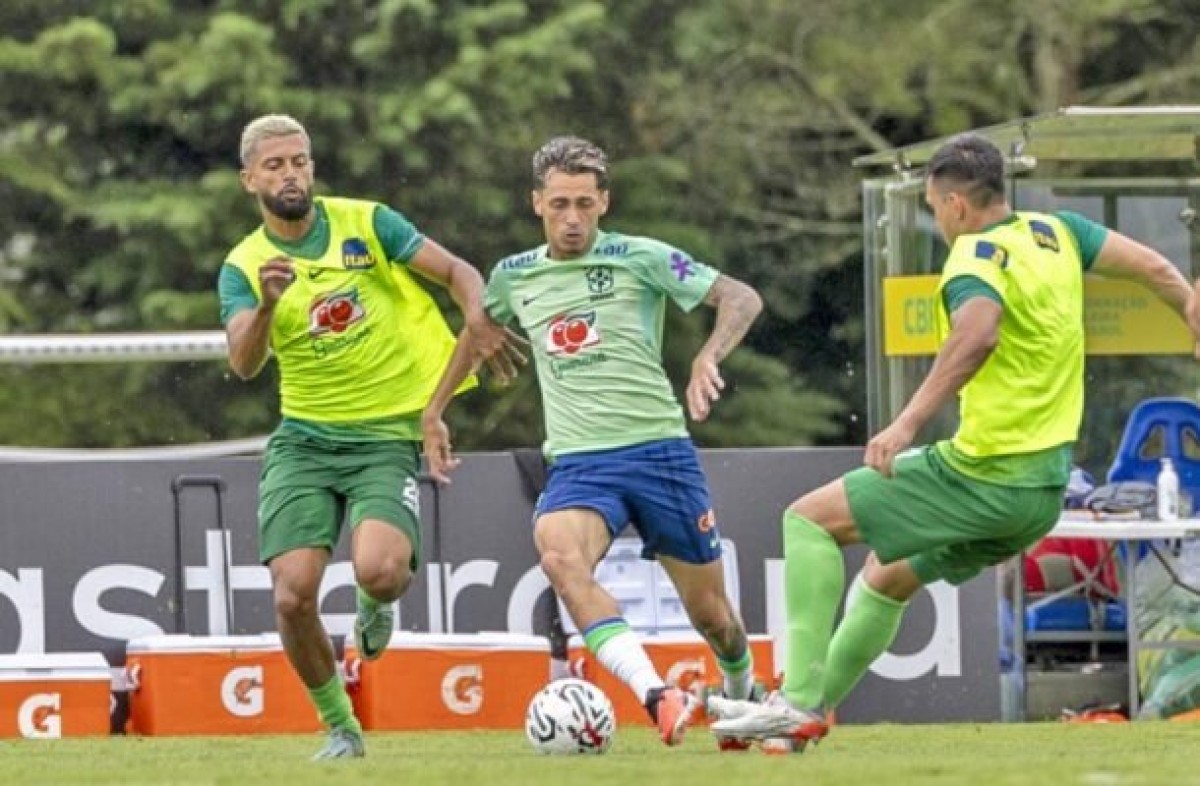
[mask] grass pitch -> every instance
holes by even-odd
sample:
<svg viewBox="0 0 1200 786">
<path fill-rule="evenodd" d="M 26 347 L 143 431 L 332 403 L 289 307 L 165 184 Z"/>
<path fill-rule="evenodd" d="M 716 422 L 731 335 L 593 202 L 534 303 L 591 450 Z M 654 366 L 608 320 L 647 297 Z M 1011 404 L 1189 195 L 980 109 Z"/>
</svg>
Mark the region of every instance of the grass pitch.
<svg viewBox="0 0 1200 786">
<path fill-rule="evenodd" d="M 681 784 L 688 786 L 844 785 L 851 786 L 905 786 L 909 784 L 970 784 L 976 786 L 1043 784 L 1097 786 L 1200 783 L 1200 726 L 1162 722 L 1108 725 L 1026 724 L 883 725 L 837 727 L 820 747 L 798 756 L 766 756 L 756 750 L 743 753 L 718 753 L 706 729 L 695 728 L 679 749 L 665 749 L 647 728 L 622 728 L 611 751 L 602 756 L 557 758 L 535 755 L 520 732 L 369 733 L 366 759 L 315 764 L 306 760 L 322 743 L 317 736 L 170 738 L 117 737 L 50 741 L 0 741 L 0 784 L 141 784 L 297 786 L 304 784 L 506 786 L 571 786 L 588 783 L 630 786 Z"/>
</svg>

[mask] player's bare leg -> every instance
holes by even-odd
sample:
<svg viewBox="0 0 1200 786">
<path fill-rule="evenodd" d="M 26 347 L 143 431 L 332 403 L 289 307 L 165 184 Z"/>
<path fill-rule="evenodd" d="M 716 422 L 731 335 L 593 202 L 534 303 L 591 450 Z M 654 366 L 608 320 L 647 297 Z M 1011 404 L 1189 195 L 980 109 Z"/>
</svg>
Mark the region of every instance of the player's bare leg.
<svg viewBox="0 0 1200 786">
<path fill-rule="evenodd" d="M 326 746 L 313 758 L 320 759 L 359 757 L 365 754 L 361 726 L 354 715 L 351 703 L 336 669 L 334 652 L 328 636 L 319 618 L 317 600 L 321 578 L 329 559 L 329 553 L 323 548 L 301 548 L 289 551 L 272 559 L 270 563 L 277 623 L 289 661 L 306 686 L 323 722 L 331 731 Z"/>
<path fill-rule="evenodd" d="M 403 595 L 412 579 L 411 563 L 412 544 L 404 533 L 387 522 L 367 518 L 354 529 L 352 543 L 352 557 L 356 581 L 357 612 L 353 631 L 355 644 L 360 655 L 366 660 L 374 660 L 384 653 L 395 627 L 392 603 Z"/>
<path fill-rule="evenodd" d="M 543 514 L 535 524 L 535 543 L 541 555 L 541 566 L 591 650 L 603 666 L 630 687 L 653 719 L 665 744 L 676 745 L 681 741 L 690 720 L 691 699 L 678 689 L 667 687 L 649 659 L 639 640 L 622 617 L 617 602 L 594 579 L 594 570 L 611 542 L 611 536 L 602 517 L 592 510 L 566 509 Z"/>
<path fill-rule="evenodd" d="M 723 676 L 721 696 L 713 698 L 720 700 L 749 701 L 753 698 L 754 684 L 753 659 L 744 627 L 726 592 L 723 563 L 720 559 L 700 566 L 669 557 L 660 556 L 659 561 L 674 584 L 692 624 L 710 645 Z M 747 749 L 749 744 L 730 738 L 718 738 L 718 748 L 729 751 Z"/>
</svg>

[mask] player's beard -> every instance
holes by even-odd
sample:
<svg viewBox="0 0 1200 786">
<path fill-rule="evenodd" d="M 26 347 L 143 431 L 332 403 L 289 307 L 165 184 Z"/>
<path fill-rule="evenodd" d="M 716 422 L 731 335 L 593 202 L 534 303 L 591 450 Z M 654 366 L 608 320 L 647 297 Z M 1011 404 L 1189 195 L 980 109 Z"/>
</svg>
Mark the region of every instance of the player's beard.
<svg viewBox="0 0 1200 786">
<path fill-rule="evenodd" d="M 312 208 L 312 193 L 311 188 L 298 193 L 288 191 L 288 196 L 262 194 L 260 198 L 263 205 L 270 213 L 285 221 L 297 221 L 306 217 Z"/>
</svg>

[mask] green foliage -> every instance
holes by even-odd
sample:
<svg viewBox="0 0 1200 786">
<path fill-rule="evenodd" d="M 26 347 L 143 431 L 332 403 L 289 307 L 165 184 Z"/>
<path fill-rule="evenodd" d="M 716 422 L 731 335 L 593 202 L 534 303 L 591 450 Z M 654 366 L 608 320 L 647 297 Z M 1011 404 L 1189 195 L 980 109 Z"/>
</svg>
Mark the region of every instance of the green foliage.
<svg viewBox="0 0 1200 786">
<path fill-rule="evenodd" d="M 902 4 L 857 0 L 625 0 L 619 4 L 570 0 L 297 0 L 170 3 L 166 0 L 8 0 L 0 8 L 0 325 L 8 333 L 218 328 L 214 281 L 225 252 L 257 223 L 253 207 L 237 181 L 237 145 L 243 123 L 266 110 L 300 116 L 312 132 L 321 190 L 392 203 L 428 234 L 485 270 L 499 257 L 542 242 L 528 203 L 530 153 L 550 135 L 587 135 L 606 147 L 616 163 L 610 228 L 662 237 L 760 288 L 769 307 L 742 349 L 725 364 L 731 393 L 697 434 L 705 445 L 861 442 L 864 404 L 859 183 L 849 162 L 857 154 L 1067 104 L 1191 100 L 1200 77 L 1195 0 L 1019 0 L 918 0 Z M 240 436 L 268 431 L 276 404 L 270 378 L 245 386 L 216 364 L 4 369 L 6 406 L 0 413 L 0 443 L 113 446 Z M 534 444 L 542 434 L 535 386 L 527 378 L 512 388 L 470 394 L 454 411 L 461 449 Z M 672 320 L 665 360 L 680 385 L 706 323 L 694 316 Z"/>
</svg>

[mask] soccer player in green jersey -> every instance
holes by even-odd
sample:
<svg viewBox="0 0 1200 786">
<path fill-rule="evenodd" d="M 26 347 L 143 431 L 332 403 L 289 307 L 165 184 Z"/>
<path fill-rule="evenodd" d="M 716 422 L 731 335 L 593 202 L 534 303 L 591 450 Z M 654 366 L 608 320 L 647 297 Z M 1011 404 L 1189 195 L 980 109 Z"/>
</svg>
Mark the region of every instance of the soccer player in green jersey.
<svg viewBox="0 0 1200 786">
<path fill-rule="evenodd" d="M 835 708 L 894 639 L 907 603 L 922 585 L 941 579 L 957 585 L 1026 548 L 1049 532 L 1058 520 L 1082 415 L 1084 396 L 1084 272 L 1139 281 L 1182 316 L 1191 290 L 1181 273 L 1158 252 L 1076 214 L 1012 211 L 1005 198 L 1001 151 L 981 136 L 969 134 L 950 140 L 930 158 L 925 198 L 950 249 L 936 293 L 940 348 L 928 375 L 895 420 L 868 442 L 863 467 L 796 500 L 783 515 L 788 648 L 783 689 L 760 704 L 712 699 L 709 709 L 722 719 L 712 725 L 719 738 L 771 741 L 769 745 L 799 749 L 827 734 L 824 711 Z M 959 396 L 959 427 L 952 439 L 908 450 L 918 431 L 953 397 Z M 844 590 L 843 547 L 862 541 L 872 550 L 851 592 L 844 617 L 834 632 L 834 618 Z"/>
<path fill-rule="evenodd" d="M 686 397 L 691 418 L 704 421 L 724 386 L 717 366 L 738 344 L 761 309 L 761 298 L 750 288 L 658 240 L 601 231 L 598 224 L 609 205 L 608 168 L 605 152 L 585 140 L 564 136 L 548 141 L 533 157 L 533 209 L 542 221 L 547 244 L 500 261 L 493 270 L 486 291 L 486 310 L 500 325 L 517 321 L 530 337 L 545 412 L 546 454 L 551 461 L 547 485 L 535 508 L 534 536 L 544 570 L 597 659 L 636 693 L 668 745 L 679 744 L 688 724 L 692 699 L 682 691 L 665 685 L 613 599 L 592 576 L 613 539 L 631 522 L 644 541 L 644 557 L 658 559 L 678 590 L 691 621 L 711 645 L 724 675 L 726 695 L 747 699 L 753 688 L 751 655 L 742 624 L 725 591 L 718 529 L 703 472 L 661 361 L 663 319 L 668 298 L 687 311 L 702 303 L 717 309 L 714 330 L 693 361 Z M 442 415 L 454 391 L 470 371 L 475 326 L 469 325 L 423 417 L 426 454 L 432 476 L 444 482 L 456 464 Z"/>
<path fill-rule="evenodd" d="M 220 272 L 218 287 L 231 367 L 243 380 L 257 376 L 272 351 L 280 366 L 282 422 L 269 440 L 260 481 L 259 520 L 260 557 L 270 568 L 277 622 L 288 659 L 306 686 L 330 736 L 317 759 L 363 756 L 362 730 L 335 669 L 334 654 L 318 613 L 318 588 L 347 513 L 352 530 L 352 560 L 357 584 L 358 610 L 354 631 L 358 652 L 368 660 L 383 654 L 395 625 L 392 605 L 406 590 L 419 563 L 418 489 L 420 414 L 453 350 L 454 339 L 431 297 L 414 281 L 413 272 L 449 289 L 472 331 L 485 337 L 472 345 L 502 378 L 513 372 L 520 350 L 482 311 L 482 276 L 470 265 L 419 233 L 402 214 L 375 202 L 312 196 L 314 168 L 309 137 L 298 121 L 284 115 L 266 115 L 247 124 L 241 140 L 242 184 L 258 203 L 263 223 L 230 252 Z"/>
</svg>

